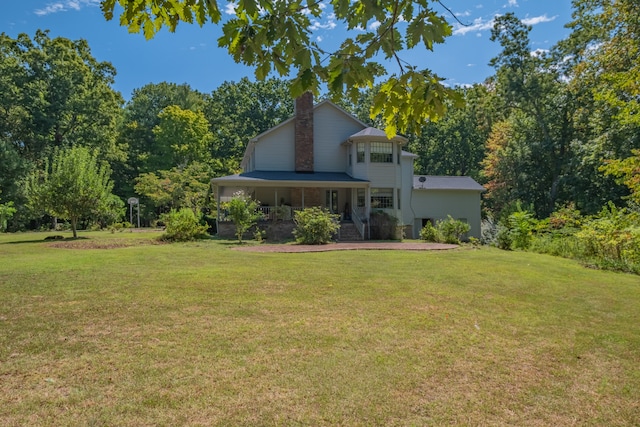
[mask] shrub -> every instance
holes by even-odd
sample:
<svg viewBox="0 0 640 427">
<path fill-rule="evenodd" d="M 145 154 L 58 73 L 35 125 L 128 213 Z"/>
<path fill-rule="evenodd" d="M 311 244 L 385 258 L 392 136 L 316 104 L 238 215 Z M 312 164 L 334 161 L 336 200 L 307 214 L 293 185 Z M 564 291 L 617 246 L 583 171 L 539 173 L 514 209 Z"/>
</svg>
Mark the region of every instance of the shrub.
<svg viewBox="0 0 640 427">
<path fill-rule="evenodd" d="M 499 225 L 497 227 L 496 241 L 496 245 L 499 249 L 508 250 L 512 250 L 512 238 L 509 228 Z"/>
<path fill-rule="evenodd" d="M 495 223 L 492 217 L 488 217 L 481 221 L 481 243 L 487 245 L 497 246 L 498 234 L 500 229 L 497 223 Z"/>
<path fill-rule="evenodd" d="M 470 231 L 470 226 L 468 223 L 458 220 L 454 219 L 449 215 L 448 218 L 437 222 L 438 233 L 442 236 L 442 240 L 446 243 L 459 244 L 462 239 L 463 239 L 464 235 Z"/>
<path fill-rule="evenodd" d="M 440 242 L 442 239 L 438 231 L 431 223 L 432 222 L 427 222 L 425 226 L 421 229 L 420 234 L 420 239 L 429 242 Z"/>
<path fill-rule="evenodd" d="M 597 217 L 586 222 L 576 236 L 585 248 L 585 257 L 593 260 L 600 266 L 634 272 L 640 272 L 640 220 L 637 213 L 626 209 L 618 209 L 611 202 L 608 206 L 604 207 Z"/>
<path fill-rule="evenodd" d="M 198 219 L 192 210 L 188 208 L 183 208 L 177 211 L 172 209 L 169 213 L 162 215 L 162 220 L 166 226 L 165 232 L 161 237 L 162 240 L 173 241 L 188 241 L 207 236 L 206 235 L 207 226 L 200 224 Z"/>
<path fill-rule="evenodd" d="M 532 238 L 532 232 L 534 220 L 529 212 L 523 211 L 516 211 L 509 215 L 507 222 L 510 234 L 511 234 L 512 246 L 513 248 L 526 250 L 530 246 Z"/>
<path fill-rule="evenodd" d="M 230 201 L 223 204 L 222 208 L 228 211 L 228 215 L 232 220 L 236 228 L 236 235 L 239 243 L 242 243 L 242 239 L 245 232 L 255 225 L 261 216 L 261 215 L 257 210 L 259 203 L 243 192 L 243 191 L 235 192 L 233 197 Z"/>
<path fill-rule="evenodd" d="M 295 219 L 296 226 L 293 232 L 297 242 L 301 244 L 325 244 L 329 242 L 340 227 L 339 221 L 339 215 L 332 214 L 325 210 L 317 207 L 307 208 L 301 211 L 295 211 Z"/>
<path fill-rule="evenodd" d="M 375 240 L 392 240 L 398 238 L 398 231 L 399 222 L 397 218 L 383 211 L 375 211 L 370 216 L 370 222 L 371 238 Z"/>
</svg>

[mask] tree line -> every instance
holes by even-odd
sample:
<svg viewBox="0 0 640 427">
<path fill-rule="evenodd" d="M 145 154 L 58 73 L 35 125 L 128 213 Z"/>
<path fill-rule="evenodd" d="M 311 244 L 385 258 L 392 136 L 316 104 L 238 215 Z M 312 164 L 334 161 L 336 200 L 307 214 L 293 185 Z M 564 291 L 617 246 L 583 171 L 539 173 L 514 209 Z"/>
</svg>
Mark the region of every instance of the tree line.
<svg viewBox="0 0 640 427">
<path fill-rule="evenodd" d="M 595 214 L 610 203 L 632 208 L 639 198 L 640 128 L 640 6 L 634 1 L 574 0 L 570 35 L 547 52 L 533 52 L 529 38 L 530 28 L 511 13 L 497 18 L 490 39 L 501 46 L 501 52 L 490 62 L 496 72 L 483 83 L 451 89 L 442 118 L 413 124 L 408 150 L 417 153 L 416 174 L 472 176 L 488 188 L 483 200 L 484 214 L 498 219 L 520 208 L 541 219 L 569 205 L 585 214 Z M 127 102 L 112 88 L 116 71 L 110 63 L 95 61 L 86 42 L 50 37 L 46 31 L 38 31 L 33 37 L 23 34 L 14 39 L 2 33 L 0 40 L 0 208 L 9 230 L 31 229 L 49 225 L 47 219 L 61 215 L 36 196 L 66 151 L 83 146 L 96 161 L 95 170 L 110 172 L 110 182 L 104 183 L 103 190 L 117 197 L 102 205 L 102 220 L 96 214 L 77 218 L 83 227 L 102 223 L 123 210 L 126 198 L 139 195 L 147 225 L 172 208 L 188 207 L 200 214 L 214 208 L 209 197 L 209 178 L 237 172 L 247 140 L 290 117 L 294 113 L 289 81 L 272 78 L 259 81 L 226 82 L 209 94 L 202 93 L 185 84 L 166 83 L 150 84 L 135 90 Z M 383 112 L 372 117 L 370 107 L 389 91 L 383 85 L 359 91 L 356 97 L 335 98 L 340 105 L 374 127 L 386 127 L 390 122 Z"/>
</svg>

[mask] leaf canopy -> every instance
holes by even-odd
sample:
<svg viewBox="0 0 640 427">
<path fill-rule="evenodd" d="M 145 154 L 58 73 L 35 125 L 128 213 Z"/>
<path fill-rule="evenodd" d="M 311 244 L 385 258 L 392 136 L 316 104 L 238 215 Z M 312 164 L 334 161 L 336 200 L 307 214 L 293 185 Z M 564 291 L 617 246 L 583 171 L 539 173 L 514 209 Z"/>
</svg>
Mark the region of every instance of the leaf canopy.
<svg viewBox="0 0 640 427">
<path fill-rule="evenodd" d="M 444 112 L 446 98 L 458 99 L 453 91 L 442 85 L 442 79 L 429 70 L 419 70 L 400 56 L 402 52 L 421 46 L 431 51 L 436 43 L 443 43 L 453 30 L 442 13 L 437 12 L 433 6 L 439 6 L 448 11 L 440 1 L 424 0 L 366 0 L 362 1 L 332 0 L 328 2 L 309 0 L 277 1 L 269 0 L 240 0 L 233 5 L 235 15 L 223 18 L 218 2 L 211 0 L 101 0 L 102 12 L 107 19 L 113 19 L 116 5 L 121 8 L 120 23 L 134 33 L 143 33 L 148 40 L 164 27 L 173 32 L 180 22 L 195 23 L 201 26 L 207 23 L 221 25 L 223 34 L 217 41 L 235 61 L 254 68 L 256 78 L 261 81 L 274 74 L 290 79 L 290 95 L 295 98 L 308 90 L 318 95 L 324 84 L 335 98 L 345 94 L 354 102 L 358 97 L 361 88 L 370 88 L 381 80 L 384 88 L 383 96 L 375 98 L 370 114 L 374 117 L 382 111 L 387 134 L 391 136 L 397 132 L 419 131 L 426 120 L 438 119 Z M 324 15 L 329 13 L 338 24 L 349 30 L 345 39 L 337 50 L 325 50 L 313 35 L 313 21 Z M 398 70 L 394 73 L 389 71 L 392 67 Z"/>
</svg>

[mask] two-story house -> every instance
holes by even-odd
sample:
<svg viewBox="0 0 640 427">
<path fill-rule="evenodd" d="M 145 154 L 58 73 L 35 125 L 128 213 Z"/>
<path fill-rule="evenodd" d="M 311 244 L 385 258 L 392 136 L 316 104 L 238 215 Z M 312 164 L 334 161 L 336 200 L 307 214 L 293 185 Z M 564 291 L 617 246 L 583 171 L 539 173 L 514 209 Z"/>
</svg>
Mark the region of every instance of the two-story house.
<svg viewBox="0 0 640 427">
<path fill-rule="evenodd" d="M 315 206 L 323 207 L 354 224 L 359 238 L 368 239 L 368 219 L 372 212 L 382 210 L 397 218 L 404 227 L 407 237 L 417 238 L 420 230 L 428 222 L 451 217 L 469 222 L 471 229 L 469 236 L 480 237 L 480 195 L 484 188 L 469 177 L 413 176 L 413 161 L 417 156 L 403 150 L 408 141 L 404 136 L 387 137 L 384 131 L 370 127 L 329 101 L 322 101 L 314 106 L 312 95 L 308 93 L 295 100 L 295 116 L 251 139 L 247 147 L 242 162 L 243 173 L 211 179 L 218 204 L 230 199 L 235 192 L 242 190 L 261 202 L 261 209 L 267 218 L 277 215 L 287 221 L 295 210 Z M 218 212 L 218 234 L 233 236 L 233 226 Z"/>
</svg>

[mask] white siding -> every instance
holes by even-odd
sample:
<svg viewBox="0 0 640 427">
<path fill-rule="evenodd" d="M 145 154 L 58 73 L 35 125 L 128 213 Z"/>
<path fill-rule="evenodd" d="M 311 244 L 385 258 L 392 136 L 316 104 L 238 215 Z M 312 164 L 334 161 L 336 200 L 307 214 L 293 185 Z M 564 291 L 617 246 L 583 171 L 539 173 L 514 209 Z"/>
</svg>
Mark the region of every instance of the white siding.
<svg viewBox="0 0 640 427">
<path fill-rule="evenodd" d="M 253 155 L 255 159 L 255 170 L 270 171 L 291 171 L 295 170 L 294 129 L 294 123 L 291 121 L 267 134 L 260 138 L 255 147 L 255 151 Z"/>
<path fill-rule="evenodd" d="M 318 172 L 346 172 L 348 169 L 348 154 L 346 146 L 341 145 L 350 136 L 362 130 L 363 126 L 340 111 L 327 102 L 317 107 L 314 111 L 314 170 Z"/>
</svg>

